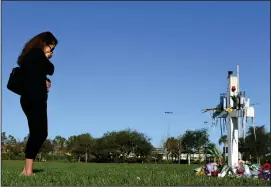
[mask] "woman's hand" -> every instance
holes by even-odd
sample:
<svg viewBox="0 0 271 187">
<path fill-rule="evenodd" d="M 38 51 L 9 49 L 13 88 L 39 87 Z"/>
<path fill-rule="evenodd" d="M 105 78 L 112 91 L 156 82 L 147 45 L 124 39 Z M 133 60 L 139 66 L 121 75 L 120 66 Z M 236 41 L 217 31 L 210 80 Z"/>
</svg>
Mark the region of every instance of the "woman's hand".
<svg viewBox="0 0 271 187">
<path fill-rule="evenodd" d="M 48 93 L 49 91 L 49 90 L 51 86 L 51 82 L 47 80 L 46 81 L 46 85 Z"/>
</svg>

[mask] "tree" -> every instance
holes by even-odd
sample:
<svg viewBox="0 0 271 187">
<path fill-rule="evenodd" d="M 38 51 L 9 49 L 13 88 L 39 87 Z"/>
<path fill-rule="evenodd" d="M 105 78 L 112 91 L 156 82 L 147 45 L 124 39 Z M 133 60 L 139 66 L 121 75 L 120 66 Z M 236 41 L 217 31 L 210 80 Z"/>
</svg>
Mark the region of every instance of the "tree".
<svg viewBox="0 0 271 187">
<path fill-rule="evenodd" d="M 188 154 L 190 160 L 190 155 L 195 153 L 197 152 L 200 156 L 200 154 L 205 148 L 209 142 L 209 136 L 207 132 L 207 129 L 200 129 L 198 130 L 188 130 L 184 133 L 183 138 L 182 144 L 183 146 L 183 150 Z"/>
<path fill-rule="evenodd" d="M 195 137 L 195 148 L 197 151 L 199 155 L 200 158 L 200 153 L 204 151 L 204 152 L 207 152 L 203 150 L 205 150 L 206 145 L 207 146 L 209 142 L 209 135 L 207 129 L 203 128 L 203 129 L 196 130 L 194 131 Z"/>
<path fill-rule="evenodd" d="M 121 153 L 121 154 L 125 161 L 126 160 L 128 155 L 136 148 L 135 137 L 132 137 L 131 134 L 130 130 L 121 130 L 123 131 L 116 132 L 115 137 L 115 142 L 118 148 L 118 149 Z"/>
<path fill-rule="evenodd" d="M 60 152 L 61 154 L 66 153 L 79 160 L 80 161 L 82 157 L 84 158 L 86 163 L 89 159 L 89 156 L 92 155 L 96 157 L 97 161 L 139 161 L 144 161 L 150 158 L 153 148 L 150 138 L 144 134 L 137 131 L 128 130 L 114 131 L 105 133 L 102 137 L 95 139 L 88 133 L 81 134 L 76 136 L 70 136 L 67 140 L 63 137 L 58 135 L 52 140 L 46 139 L 42 146 L 40 150 L 40 154 L 38 158 L 42 158 L 41 156 L 48 154 Z M 11 159 L 19 159 L 23 157 L 23 149 L 27 142 L 29 136 L 26 136 L 23 141 L 19 141 L 10 135 L 8 137 L 4 131 L 2 134 L 2 143 L 6 143 L 6 146 L 2 146 L 2 148 L 5 152 L 7 146 L 9 154 Z M 20 155 L 13 157 L 13 152 L 20 153 Z M 49 159 L 50 157 L 46 157 Z M 127 160 L 132 159 L 134 160 Z"/>
<path fill-rule="evenodd" d="M 191 154 L 195 153 L 196 149 L 195 148 L 196 142 L 195 137 L 196 139 L 194 131 L 190 130 L 188 130 L 184 133 L 183 138 L 183 146 L 184 150 L 187 154 L 188 163 L 190 166 L 190 162 Z"/>
<path fill-rule="evenodd" d="M 65 150 L 66 144 L 66 139 L 64 137 L 60 136 L 56 136 L 53 141 L 53 144 L 56 151 L 57 152 L 59 151 L 61 155 L 63 155 Z"/>
<path fill-rule="evenodd" d="M 7 136 L 5 132 L 4 132 L 1 134 L 2 138 L 2 142 L 1 140 L 2 145 L 2 149 L 8 153 L 8 157 L 9 161 L 10 159 L 19 158 L 16 156 L 19 156 L 23 151 L 24 150 L 21 142 L 18 141 L 14 136 L 10 135 Z"/>
<path fill-rule="evenodd" d="M 225 162 L 226 160 L 226 154 L 227 140 L 227 135 L 224 135 L 219 138 L 219 143 L 218 141 L 219 145 L 220 145 L 224 144 L 223 153 Z"/>
<path fill-rule="evenodd" d="M 115 159 L 118 160 L 123 152 L 122 153 L 123 147 L 123 142 L 119 142 L 117 139 L 121 136 L 117 136 L 117 133 L 119 132 L 113 131 L 111 132 L 106 132 L 97 143 L 100 147 L 99 151 L 99 155 L 103 157 L 103 159 L 108 159 L 111 161 Z"/>
<path fill-rule="evenodd" d="M 6 144 L 11 145 L 15 145 L 17 142 L 16 138 L 14 136 L 10 135 L 7 137 Z"/>
<path fill-rule="evenodd" d="M 178 161 L 180 165 L 181 159 L 181 155 L 183 147 L 183 136 L 181 135 L 177 138 L 178 142 L 177 144 L 178 156 Z"/>
<path fill-rule="evenodd" d="M 167 158 L 170 153 L 171 157 L 171 158 L 173 162 L 173 158 L 178 158 L 180 164 L 180 158 L 182 147 L 182 138 L 181 136 L 177 138 L 173 137 L 171 137 L 166 140 L 166 142 L 164 142 L 164 148 L 166 149 L 167 153 Z"/>
<path fill-rule="evenodd" d="M 77 142 L 78 150 L 82 149 L 82 152 L 85 152 L 85 161 L 86 163 L 88 161 L 88 157 L 91 151 L 91 150 L 94 146 L 94 138 L 88 133 L 84 133 L 86 134 L 82 134 L 78 136 L 77 137 Z"/>
<path fill-rule="evenodd" d="M 214 157 L 219 158 L 223 155 L 222 154 L 220 150 L 215 143 L 209 143 L 207 147 L 208 152 L 207 153 L 212 155 Z"/>
<path fill-rule="evenodd" d="M 249 149 L 246 145 L 245 141 L 247 141 L 243 138 L 239 138 L 238 141 L 239 139 L 238 144 L 238 149 L 242 156 L 242 159 L 247 160 L 250 154 L 249 153 Z"/>
<path fill-rule="evenodd" d="M 195 152 L 195 141 L 196 143 L 195 138 L 194 131 L 190 130 L 188 130 L 184 133 L 183 138 L 183 145 L 185 152 L 188 152 L 186 153 L 191 154 Z"/>
<path fill-rule="evenodd" d="M 23 141 L 26 145 L 26 141 L 27 142 L 30 135 L 28 134 L 26 137 L 25 136 Z"/>
<path fill-rule="evenodd" d="M 67 150 L 71 152 L 73 151 L 73 147 L 75 144 L 77 136 L 70 136 L 66 142 L 67 146 Z"/>
<path fill-rule="evenodd" d="M 142 133 L 141 133 L 134 131 L 132 133 L 132 144 L 134 149 L 131 151 L 134 152 L 138 157 L 140 156 L 142 158 L 147 158 L 145 157 L 151 154 L 151 153 L 154 148 L 151 143 L 151 139 Z"/>
<path fill-rule="evenodd" d="M 74 154 L 78 156 L 78 160 L 80 160 L 81 156 L 85 155 L 85 162 L 89 161 L 88 160 L 88 157 L 90 153 L 92 148 L 94 147 L 94 143 L 95 143 L 94 139 L 89 133 L 85 133 L 77 136 L 71 136 L 67 141 L 67 146 L 68 150 L 69 150 Z"/>
<path fill-rule="evenodd" d="M 11 135 L 10 135 L 6 138 L 5 142 L 6 140 L 6 147 L 8 152 L 11 152 L 15 154 L 18 154 L 18 148 L 16 147 L 17 141 L 15 137 Z"/>
<path fill-rule="evenodd" d="M 129 129 L 128 130 L 114 131 L 105 133 L 101 138 L 96 140 L 96 149 L 99 156 L 101 159 L 101 155 L 104 159 L 114 159 L 117 161 L 120 159 L 125 162 L 127 160 L 127 156 L 131 154 L 132 153 L 133 154 L 138 158 L 144 158 L 148 155 L 150 155 L 153 148 L 152 144 L 150 142 L 150 138 L 145 135 L 134 130 L 135 131 L 133 131 Z"/>
<path fill-rule="evenodd" d="M 41 150 L 40 148 L 40 153 L 49 154 L 47 153 L 53 152 L 54 148 L 52 141 L 48 139 L 46 139 L 42 145 Z"/>
<path fill-rule="evenodd" d="M 1 144 L 7 144 L 7 139 L 8 139 L 6 135 L 6 132 L 2 132 L 1 135 Z"/>
<path fill-rule="evenodd" d="M 6 132 L 2 132 L 1 135 L 1 152 L 2 152 L 6 151 L 7 147 L 6 148 L 7 139 Z"/>
<path fill-rule="evenodd" d="M 166 138 L 168 139 L 165 141 L 163 146 L 166 151 L 167 161 L 169 156 L 172 152 L 172 150 L 174 139 L 176 138 L 172 137 L 168 137 L 170 138 Z"/>
<path fill-rule="evenodd" d="M 95 143 L 94 145 L 92 154 L 96 157 L 96 161 L 101 162 L 107 162 L 112 160 L 113 155 L 110 154 L 112 148 L 110 148 L 107 144 L 106 138 L 102 137 L 100 138 L 95 139 Z"/>
<path fill-rule="evenodd" d="M 267 147 L 269 147 L 269 136 L 266 132 L 264 125 L 262 126 L 257 126 L 256 125 L 255 130 L 253 127 L 249 127 L 245 141 L 244 147 L 247 149 L 250 155 L 256 158 L 258 164 L 259 162 L 260 164 L 260 159 L 265 155 Z M 255 136 L 256 134 L 256 139 L 255 141 Z M 254 129 L 255 131 L 255 135 L 254 133 Z"/>
</svg>

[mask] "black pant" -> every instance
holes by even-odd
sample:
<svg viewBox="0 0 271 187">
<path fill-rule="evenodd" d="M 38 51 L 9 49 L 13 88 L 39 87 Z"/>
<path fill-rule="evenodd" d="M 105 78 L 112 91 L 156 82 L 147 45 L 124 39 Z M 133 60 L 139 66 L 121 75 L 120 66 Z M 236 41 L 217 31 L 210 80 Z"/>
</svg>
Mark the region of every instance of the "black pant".
<svg viewBox="0 0 271 187">
<path fill-rule="evenodd" d="M 26 145 L 25 152 L 25 158 L 30 159 L 35 159 L 42 145 L 46 139 L 48 135 L 48 131 L 47 112 L 47 101 L 42 99 L 33 99 L 27 98 L 22 96 L 20 100 L 21 106 L 26 116 L 28 121 L 29 131 L 29 137 Z"/>
</svg>

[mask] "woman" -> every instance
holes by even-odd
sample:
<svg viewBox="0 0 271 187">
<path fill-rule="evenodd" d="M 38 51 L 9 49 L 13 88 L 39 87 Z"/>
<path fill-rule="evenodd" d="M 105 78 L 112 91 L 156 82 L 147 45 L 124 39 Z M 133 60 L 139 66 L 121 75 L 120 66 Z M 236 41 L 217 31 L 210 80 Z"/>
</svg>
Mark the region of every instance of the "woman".
<svg viewBox="0 0 271 187">
<path fill-rule="evenodd" d="M 46 139 L 48 134 L 47 113 L 48 84 L 46 75 L 53 75 L 54 71 L 54 65 L 48 60 L 53 56 L 53 52 L 58 42 L 57 40 L 51 32 L 44 32 L 37 35 L 27 42 L 24 47 L 18 59 L 18 64 L 23 72 L 22 91 L 20 100 L 21 106 L 27 118 L 29 130 L 29 137 L 26 145 L 25 152 L 25 166 L 23 170 L 22 175 L 29 176 L 33 175 L 33 164 L 36 157 L 43 143 Z"/>
</svg>

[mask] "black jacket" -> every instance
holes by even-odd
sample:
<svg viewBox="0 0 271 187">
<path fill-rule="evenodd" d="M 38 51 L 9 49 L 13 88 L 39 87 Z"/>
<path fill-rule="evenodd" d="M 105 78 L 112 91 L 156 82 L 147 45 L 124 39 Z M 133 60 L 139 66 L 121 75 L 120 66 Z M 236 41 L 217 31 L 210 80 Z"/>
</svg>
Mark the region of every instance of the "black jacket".
<svg viewBox="0 0 271 187">
<path fill-rule="evenodd" d="M 27 98 L 31 98 L 41 100 L 47 100 L 47 92 L 46 83 L 47 75 L 53 75 L 54 71 L 54 65 L 48 60 L 43 51 L 39 48 L 33 48 L 26 54 L 21 64 L 21 69 L 23 73 L 22 93 L 21 96 Z"/>
</svg>

